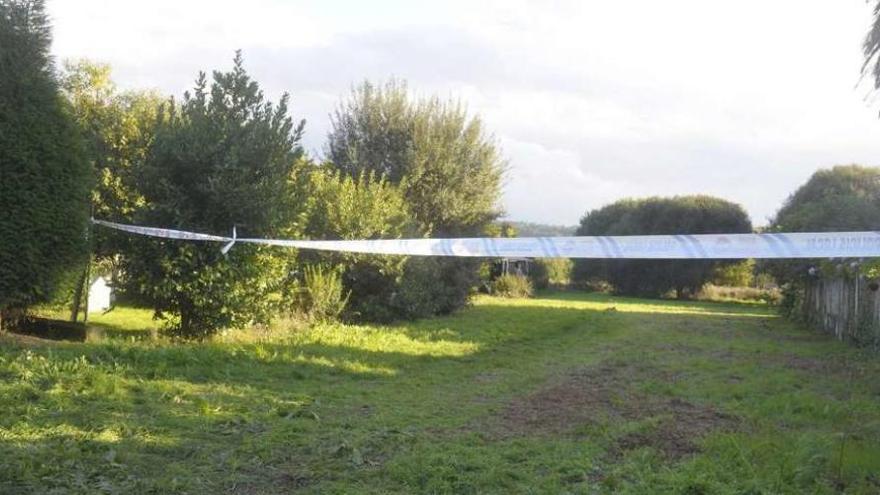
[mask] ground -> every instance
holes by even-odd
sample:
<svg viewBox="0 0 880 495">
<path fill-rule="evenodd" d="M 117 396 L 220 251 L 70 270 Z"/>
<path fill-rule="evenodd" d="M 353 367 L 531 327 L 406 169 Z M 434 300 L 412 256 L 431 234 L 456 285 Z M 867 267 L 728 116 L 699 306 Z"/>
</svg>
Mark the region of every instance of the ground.
<svg viewBox="0 0 880 495">
<path fill-rule="evenodd" d="M 306 330 L 261 332 L 247 340 L 232 336 L 209 343 L 181 345 L 115 336 L 98 342 L 58 343 L 6 336 L 0 348 L 0 493 L 689 493 L 880 493 L 880 359 L 775 316 L 773 309 L 758 305 L 648 301 L 578 293 L 550 293 L 531 300 L 477 299 L 471 308 L 449 317 L 384 327 L 325 325 Z M 95 321 L 120 334 L 149 331 L 148 314 L 122 308 Z"/>
</svg>

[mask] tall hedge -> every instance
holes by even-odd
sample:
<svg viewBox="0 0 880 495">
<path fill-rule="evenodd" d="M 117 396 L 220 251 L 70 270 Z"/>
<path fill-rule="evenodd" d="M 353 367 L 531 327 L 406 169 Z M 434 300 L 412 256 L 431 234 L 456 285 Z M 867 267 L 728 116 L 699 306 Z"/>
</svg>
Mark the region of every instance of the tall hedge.
<svg viewBox="0 0 880 495">
<path fill-rule="evenodd" d="M 605 235 L 749 233 L 753 229 L 748 216 L 740 205 L 722 199 L 699 195 L 666 198 L 626 199 L 589 212 L 582 219 L 576 235 L 586 236 Z M 679 298 L 693 296 L 711 277 L 715 268 L 728 262 L 716 260 L 582 260 L 576 260 L 573 277 L 576 282 L 585 283 L 593 277 L 609 282 L 618 294 L 655 297 L 674 291 Z"/>
<path fill-rule="evenodd" d="M 0 311 L 26 307 L 50 297 L 61 275 L 85 256 L 88 215 L 88 194 L 92 177 L 76 131 L 60 93 L 50 53 L 51 31 L 45 12 L 44 2 L 40 0 L 0 0 L 0 213 Z"/>
</svg>

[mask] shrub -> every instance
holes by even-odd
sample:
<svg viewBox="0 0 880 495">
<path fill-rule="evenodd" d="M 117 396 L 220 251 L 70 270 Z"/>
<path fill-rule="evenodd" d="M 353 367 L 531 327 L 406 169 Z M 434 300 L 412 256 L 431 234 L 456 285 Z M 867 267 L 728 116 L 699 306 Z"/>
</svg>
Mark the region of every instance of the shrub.
<svg viewBox="0 0 880 495">
<path fill-rule="evenodd" d="M 683 196 L 670 198 L 652 198 L 636 200 L 622 200 L 590 212 L 582 218 L 577 234 L 587 236 L 604 235 L 698 234 L 751 232 L 751 223 L 742 206 L 720 199 L 707 196 Z M 573 276 L 577 282 L 582 284 L 594 276 L 608 281 L 617 293 L 628 295 L 660 297 L 673 290 L 679 298 L 693 297 L 710 278 L 715 268 L 731 262 L 713 260 L 580 259 L 576 261 Z"/>
<path fill-rule="evenodd" d="M 762 302 L 773 305 L 778 305 L 782 299 L 782 292 L 778 289 L 767 289 L 751 287 L 742 287 L 720 286 L 710 284 L 706 284 L 695 297 L 699 300 L 718 301 L 733 301 Z"/>
<path fill-rule="evenodd" d="M 493 294 L 500 297 L 515 298 L 526 298 L 533 296 L 533 287 L 531 281 L 525 276 L 514 274 L 505 274 L 498 277 L 493 283 Z"/>
<path fill-rule="evenodd" d="M 572 260 L 568 258 L 539 258 L 534 261 L 534 265 L 540 270 L 546 273 L 547 283 L 549 286 L 558 287 L 568 286 L 571 281 L 571 276 L 573 264 Z M 540 288 L 536 284 L 536 288 Z"/>
<path fill-rule="evenodd" d="M 303 270 L 302 284 L 296 292 L 295 305 L 295 311 L 303 315 L 310 321 L 324 321 L 333 320 L 339 317 L 345 309 L 350 292 L 346 292 L 342 282 L 342 277 L 339 269 L 329 268 L 323 265 L 308 265 Z"/>
<path fill-rule="evenodd" d="M 543 262 L 543 259 L 537 259 L 530 263 L 527 277 L 532 285 L 534 289 L 541 290 L 547 289 L 550 285 L 550 277 L 547 264 Z"/>
<path fill-rule="evenodd" d="M 750 259 L 734 263 L 724 265 L 716 266 L 711 277 L 711 283 L 717 286 L 740 287 L 750 287 L 754 285 L 755 281 L 755 261 Z"/>
</svg>

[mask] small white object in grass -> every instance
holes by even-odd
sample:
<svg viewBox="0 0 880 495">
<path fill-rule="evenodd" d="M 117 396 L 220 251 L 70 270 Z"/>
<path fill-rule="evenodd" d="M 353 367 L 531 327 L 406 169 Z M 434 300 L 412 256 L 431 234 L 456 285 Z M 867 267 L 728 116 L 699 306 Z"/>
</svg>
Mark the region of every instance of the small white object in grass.
<svg viewBox="0 0 880 495">
<path fill-rule="evenodd" d="M 89 289 L 88 310 L 89 313 L 106 311 L 110 308 L 112 299 L 112 289 L 108 284 L 104 277 L 98 277 L 91 285 Z"/>
</svg>

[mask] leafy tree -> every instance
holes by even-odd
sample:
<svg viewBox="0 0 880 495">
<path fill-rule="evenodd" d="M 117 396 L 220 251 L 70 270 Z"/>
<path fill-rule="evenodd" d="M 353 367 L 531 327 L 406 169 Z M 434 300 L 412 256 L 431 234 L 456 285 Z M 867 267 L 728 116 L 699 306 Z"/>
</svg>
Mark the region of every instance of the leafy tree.
<svg viewBox="0 0 880 495">
<path fill-rule="evenodd" d="M 7 313 L 47 299 L 53 291 L 59 278 L 85 255 L 85 235 L 88 218 L 88 192 L 92 178 L 77 133 L 60 93 L 50 54 L 51 33 L 43 0 L 0 0 L 0 212 L 0 303 L 0 312 Z"/>
<path fill-rule="evenodd" d="M 94 215 L 98 218 L 120 221 L 130 220 L 133 212 L 144 205 L 144 199 L 134 187 L 134 173 L 136 166 L 144 161 L 152 141 L 158 112 L 163 100 L 157 93 L 150 91 L 119 91 L 111 79 L 111 66 L 86 60 L 65 61 L 61 82 L 61 87 L 73 111 L 73 116 L 84 137 L 87 155 L 98 177 L 92 196 Z"/>
<path fill-rule="evenodd" d="M 210 88 L 204 74 L 199 75 L 193 94 L 187 92 L 179 106 L 173 99 L 160 111 L 154 141 L 137 176 L 136 185 L 146 205 L 133 216 L 140 223 L 222 234 L 237 226 L 240 234 L 255 237 L 297 236 L 298 202 L 295 179 L 303 152 L 300 144 L 304 123 L 295 124 L 288 114 L 288 98 L 285 94 L 277 105 L 267 101 L 256 83 L 245 72 L 240 52 L 236 54 L 232 72 L 214 72 Z M 239 327 L 256 322 L 265 322 L 278 305 L 290 255 L 276 249 L 247 244 L 236 245 L 225 257 L 215 244 L 131 238 L 123 261 L 131 283 L 148 298 L 171 331 L 187 337 L 202 337 L 224 327 Z"/>
<path fill-rule="evenodd" d="M 143 162 L 152 139 L 158 109 L 162 101 L 156 93 L 145 91 L 118 91 L 111 78 L 111 70 L 109 65 L 80 60 L 65 62 L 60 84 L 85 144 L 85 154 L 97 179 L 91 194 L 92 214 L 98 218 L 119 221 L 130 221 L 134 211 L 143 206 L 143 198 L 134 187 L 133 178 L 136 166 Z M 69 304 L 72 309 L 72 320 L 76 320 L 79 311 L 85 302 L 84 294 L 89 285 L 90 274 L 117 275 L 117 255 L 121 247 L 113 242 L 120 238 L 108 230 L 96 229 L 91 234 L 91 248 L 94 260 L 84 268 L 79 267 L 67 277 L 69 281 L 56 297 L 56 304 Z"/>
<path fill-rule="evenodd" d="M 625 199 L 590 212 L 582 218 L 577 234 L 585 236 L 607 235 L 751 233 L 751 222 L 741 206 L 721 199 L 708 196 L 680 196 L 671 198 Z M 713 260 L 592 260 L 576 260 L 573 276 L 577 282 L 585 283 L 592 277 L 598 277 L 611 283 L 617 293 L 632 295 L 657 297 L 674 290 L 679 298 L 693 296 L 711 277 L 715 269 L 720 265 L 728 262 Z"/>
<path fill-rule="evenodd" d="M 423 233 L 435 237 L 480 235 L 487 231 L 499 214 L 500 186 L 505 164 L 492 138 L 487 135 L 479 118 L 469 116 L 461 103 L 435 98 L 411 99 L 404 82 L 393 80 L 379 86 L 366 82 L 353 90 L 350 99 L 338 109 L 332 119 L 332 129 L 328 137 L 327 154 L 333 165 L 347 175 L 354 177 L 372 173 L 383 177 L 402 189 L 409 210 Z M 407 317 L 450 312 L 466 304 L 471 288 L 478 282 L 479 261 L 471 260 L 434 258 L 429 259 L 413 258 L 407 261 L 394 309 L 398 315 Z"/>
<path fill-rule="evenodd" d="M 337 168 L 351 176 L 371 172 L 385 177 L 393 183 L 400 183 L 412 212 L 425 231 L 436 237 L 478 235 L 499 215 L 500 184 L 505 164 L 493 140 L 484 131 L 482 121 L 477 117 L 469 117 L 461 103 L 433 98 L 411 100 L 405 83 L 392 80 L 379 87 L 367 82 L 354 89 L 349 100 L 338 109 L 333 117 L 327 148 L 328 157 Z"/>
<path fill-rule="evenodd" d="M 880 168 L 864 167 L 856 165 L 846 165 L 817 171 L 786 200 L 771 222 L 769 230 L 779 232 L 818 232 L 880 230 Z M 816 265 L 816 260 L 776 260 L 762 263 L 761 268 L 770 273 L 781 283 L 797 283 L 808 276 L 809 267 Z"/>
<path fill-rule="evenodd" d="M 786 201 L 771 222 L 771 229 L 775 231 L 806 232 L 880 230 L 880 168 L 864 167 L 856 165 L 847 165 L 816 171 L 806 183 L 795 191 Z"/>
</svg>

